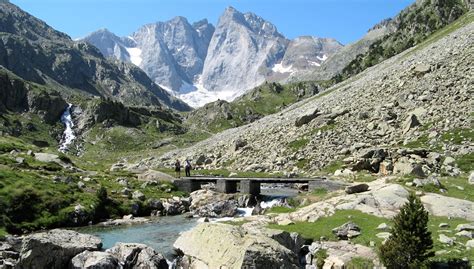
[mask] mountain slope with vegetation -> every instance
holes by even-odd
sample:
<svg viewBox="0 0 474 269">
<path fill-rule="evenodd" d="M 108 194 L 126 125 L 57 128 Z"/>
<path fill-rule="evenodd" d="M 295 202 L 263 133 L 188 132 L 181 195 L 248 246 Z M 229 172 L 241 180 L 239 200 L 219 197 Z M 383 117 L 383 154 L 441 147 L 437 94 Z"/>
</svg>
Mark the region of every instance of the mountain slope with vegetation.
<svg viewBox="0 0 474 269">
<path fill-rule="evenodd" d="M 453 22 L 469 10 L 469 8 L 464 0 L 444 0 L 440 1 L 429 0 L 418 1 L 404 10 L 394 18 L 383 23 L 390 25 L 394 30 L 371 44 L 367 52 L 357 55 L 357 57 L 345 66 L 343 70 L 333 78 L 337 83 L 359 73 L 364 70 L 402 52 L 407 49 L 417 45 L 438 30 Z"/>
<path fill-rule="evenodd" d="M 317 94 L 324 90 L 325 85 L 324 82 L 300 82 L 287 84 L 283 85 L 275 82 L 267 82 L 253 89 L 231 102 L 221 100 L 210 103 L 189 113 L 186 118 L 185 125 L 190 127 L 190 129 L 201 129 L 216 133 L 226 129 L 241 126 L 255 121 L 267 115 L 279 112 L 286 107 L 294 103 Z"/>
<path fill-rule="evenodd" d="M 132 105 L 164 106 L 180 110 L 190 110 L 190 107 L 183 102 L 173 97 L 150 80 L 145 73 L 135 66 L 105 59 L 96 48 L 83 42 L 74 42 L 66 35 L 53 29 L 43 22 L 35 18 L 7 1 L 2 1 L 0 5 L 0 65 L 27 81 L 50 87 L 60 92 L 64 95 L 73 94 L 79 94 L 87 96 L 98 96 L 110 98 Z"/>
</svg>

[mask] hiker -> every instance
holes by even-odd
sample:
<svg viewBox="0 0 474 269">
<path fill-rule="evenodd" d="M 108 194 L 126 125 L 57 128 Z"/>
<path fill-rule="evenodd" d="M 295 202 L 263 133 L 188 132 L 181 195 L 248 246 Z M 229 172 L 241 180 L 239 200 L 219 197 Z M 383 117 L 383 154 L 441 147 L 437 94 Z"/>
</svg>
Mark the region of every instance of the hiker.
<svg viewBox="0 0 474 269">
<path fill-rule="evenodd" d="M 186 158 L 185 167 L 185 171 L 186 177 L 190 177 L 190 171 L 192 168 L 190 161 L 187 159 Z"/>
<path fill-rule="evenodd" d="M 175 163 L 175 167 L 176 177 L 179 178 L 180 178 L 180 175 L 181 165 L 178 159 L 177 159 Z"/>
</svg>

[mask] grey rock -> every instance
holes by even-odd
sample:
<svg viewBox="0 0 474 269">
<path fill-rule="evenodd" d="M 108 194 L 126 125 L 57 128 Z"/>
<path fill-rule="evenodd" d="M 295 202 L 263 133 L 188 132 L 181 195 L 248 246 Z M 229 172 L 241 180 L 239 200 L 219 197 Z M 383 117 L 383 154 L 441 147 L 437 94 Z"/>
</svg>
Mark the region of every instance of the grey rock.
<svg viewBox="0 0 474 269">
<path fill-rule="evenodd" d="M 459 232 L 460 231 L 474 231 L 474 224 L 466 223 L 467 224 L 462 224 L 456 225 L 458 226 L 454 229 Z"/>
<path fill-rule="evenodd" d="M 246 146 L 247 145 L 247 141 L 243 139 L 237 139 L 234 143 L 234 147 L 235 151 L 236 151 Z"/>
<path fill-rule="evenodd" d="M 77 255 L 71 260 L 71 264 L 69 268 L 76 269 L 99 269 L 97 268 L 106 269 L 114 269 L 119 267 L 119 263 L 117 259 L 112 255 L 108 253 L 104 252 L 94 251 L 89 251 L 87 250 Z"/>
<path fill-rule="evenodd" d="M 132 198 L 137 200 L 144 201 L 145 201 L 145 194 L 144 194 L 140 191 L 134 191 L 132 195 Z"/>
<path fill-rule="evenodd" d="M 247 231 L 242 227 L 230 225 L 222 224 L 202 223 L 191 230 L 181 234 L 174 244 L 174 248 L 179 249 L 185 254 L 182 260 L 190 262 L 189 268 L 197 268 L 198 265 L 208 268 L 217 268 L 221 267 L 236 268 L 283 268 L 294 269 L 298 268 L 298 259 L 296 254 L 276 240 L 269 237 L 263 232 L 254 231 L 254 232 Z M 283 241 L 290 243 L 291 238 L 288 238 Z M 274 236 L 278 239 L 282 239 L 282 236 Z M 292 243 L 293 247 L 297 244 Z"/>
<path fill-rule="evenodd" d="M 227 200 L 223 201 L 219 201 L 209 204 L 200 207 L 194 210 L 194 214 L 198 215 L 201 217 L 209 217 L 213 218 L 220 217 L 232 217 L 236 215 L 237 213 L 237 202 L 234 200 Z"/>
<path fill-rule="evenodd" d="M 121 190 L 121 194 L 128 196 L 131 192 L 131 189 L 127 188 L 124 188 Z"/>
<path fill-rule="evenodd" d="M 468 240 L 465 245 L 465 246 L 467 249 L 471 249 L 474 248 L 474 239 L 470 239 L 472 240 Z"/>
<path fill-rule="evenodd" d="M 168 265 L 166 259 L 160 254 L 151 248 L 143 244 L 127 243 L 117 243 L 115 246 L 105 251 L 118 259 L 120 264 L 125 268 L 138 268 L 161 269 L 167 269 Z"/>
<path fill-rule="evenodd" d="M 47 232 L 37 233 L 26 236 L 23 241 L 20 253 L 20 259 L 17 265 L 21 268 L 63 268 L 67 267 L 71 259 L 78 254 L 86 250 L 99 250 L 102 245 L 101 240 L 97 237 L 91 235 L 81 234 L 73 231 L 56 229 Z"/>
<path fill-rule="evenodd" d="M 439 238 L 438 241 L 444 244 L 451 245 L 455 244 L 454 243 L 454 239 L 447 236 L 443 234 L 439 234 Z"/>
<path fill-rule="evenodd" d="M 380 223 L 382 224 L 378 225 L 376 229 L 379 230 L 387 231 L 391 229 L 390 228 L 386 223 Z"/>
<path fill-rule="evenodd" d="M 296 127 L 300 127 L 306 124 L 307 124 L 320 115 L 318 109 L 315 109 L 312 113 L 304 115 L 296 119 L 295 124 Z"/>
<path fill-rule="evenodd" d="M 445 158 L 443 162 L 443 165 L 446 166 L 454 166 L 456 161 L 453 157 L 448 156 L 448 157 Z"/>
<path fill-rule="evenodd" d="M 437 226 L 440 228 L 448 228 L 449 226 L 449 224 L 447 223 L 441 223 Z"/>
<path fill-rule="evenodd" d="M 346 240 L 350 238 L 358 236 L 360 233 L 360 227 L 358 227 L 355 223 L 351 222 L 347 222 L 347 223 L 333 229 L 332 232 L 334 234 L 340 239 Z"/>
<path fill-rule="evenodd" d="M 409 132 L 412 129 L 416 127 L 421 125 L 421 124 L 418 119 L 416 115 L 412 114 L 407 117 L 408 118 L 404 121 L 403 126 L 403 133 L 405 134 Z"/>
<path fill-rule="evenodd" d="M 459 237 L 466 237 L 471 239 L 474 238 L 474 231 L 468 231 L 464 230 L 464 231 L 457 232 L 455 235 Z"/>
<path fill-rule="evenodd" d="M 421 166 L 421 165 L 408 162 L 404 160 L 399 160 L 399 161 L 395 163 L 393 171 L 394 171 L 394 174 L 408 175 L 412 175 L 421 177 L 425 177 L 426 176 Z"/>
<path fill-rule="evenodd" d="M 367 184 L 363 183 L 362 184 L 352 185 L 353 186 L 348 186 L 345 188 L 345 192 L 348 194 L 358 193 L 367 191 L 369 188 L 369 186 Z"/>
<path fill-rule="evenodd" d="M 431 71 L 431 66 L 427 64 L 419 64 L 414 68 L 414 72 L 420 75 L 423 75 Z"/>
<path fill-rule="evenodd" d="M 377 237 L 385 240 L 389 238 L 391 235 L 391 233 L 389 232 L 380 232 L 382 233 L 377 233 L 376 236 Z"/>
</svg>

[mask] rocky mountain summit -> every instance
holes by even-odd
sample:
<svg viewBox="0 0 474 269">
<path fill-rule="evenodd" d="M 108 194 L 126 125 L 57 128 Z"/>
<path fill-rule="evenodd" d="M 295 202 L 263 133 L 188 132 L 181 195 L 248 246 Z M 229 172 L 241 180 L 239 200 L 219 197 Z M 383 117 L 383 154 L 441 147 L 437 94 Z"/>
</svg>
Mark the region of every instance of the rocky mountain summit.
<svg viewBox="0 0 474 269">
<path fill-rule="evenodd" d="M 0 30 L 2 34 L 0 40 L 0 65 L 7 69 L 22 79 L 55 89 L 64 94 L 80 94 L 90 96 L 100 96 L 122 101 L 127 104 L 140 105 L 161 106 L 173 108 L 179 110 L 190 110 L 186 104 L 172 96 L 152 82 L 143 71 L 134 66 L 104 58 L 96 48 L 84 42 L 74 42 L 66 35 L 55 30 L 42 21 L 35 18 L 9 2 L 1 2 L 0 7 Z"/>
<path fill-rule="evenodd" d="M 334 39 L 305 36 L 290 41 L 281 34 L 273 24 L 252 13 L 242 13 L 232 7 L 228 7 L 220 17 L 215 29 L 206 19 L 190 24 L 184 17 L 177 17 L 165 22 L 159 22 L 145 25 L 127 37 L 118 37 L 104 29 L 95 32 L 84 38 L 83 40 L 97 47 L 105 57 L 111 57 L 127 62 L 131 62 L 143 69 L 156 83 L 173 92 L 192 105 L 199 106 L 218 99 L 231 100 L 267 80 L 276 81 L 284 79 L 297 70 L 307 70 L 319 65 L 343 46 Z"/>
<path fill-rule="evenodd" d="M 168 21 L 149 24 L 145 25 L 129 36 L 120 38 L 106 29 L 102 29 L 87 36 L 83 40 L 94 45 L 101 51 L 104 56 L 118 59 L 126 62 L 130 62 L 140 67 L 157 83 L 167 89 L 172 89 L 178 92 L 186 92 L 198 75 L 202 73 L 204 63 L 207 53 L 207 48 L 214 31 L 214 27 L 204 19 L 191 25 L 185 17 L 176 17 Z"/>
<path fill-rule="evenodd" d="M 413 147 L 425 147 L 434 151 L 438 148 L 442 149 L 445 156 L 466 154 L 472 152 L 469 113 L 472 104 L 469 97 L 472 93 L 470 79 L 463 74 L 472 74 L 472 49 L 473 25 L 466 16 L 464 27 L 445 36 L 431 39 L 414 48 L 381 63 L 355 77 L 336 85 L 325 92 L 293 105 L 279 113 L 265 117 L 248 125 L 222 132 L 186 150 L 186 157 L 197 160 L 201 155 L 213 161 L 207 167 L 218 168 L 230 163 L 231 169 L 259 171 L 281 171 L 312 174 L 330 163 L 339 162 L 348 157 L 372 147 L 408 148 Z M 163 156 L 162 161 L 173 160 L 182 153 L 174 151 Z M 235 147 L 236 141 L 246 141 L 245 147 Z"/>
</svg>

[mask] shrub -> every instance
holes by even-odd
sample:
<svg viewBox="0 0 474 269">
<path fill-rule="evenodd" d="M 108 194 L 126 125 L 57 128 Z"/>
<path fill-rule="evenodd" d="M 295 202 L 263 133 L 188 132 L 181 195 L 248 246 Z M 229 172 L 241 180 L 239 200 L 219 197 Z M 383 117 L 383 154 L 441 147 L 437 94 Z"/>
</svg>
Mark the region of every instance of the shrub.
<svg viewBox="0 0 474 269">
<path fill-rule="evenodd" d="M 94 220 L 99 221 L 108 218 L 109 216 L 108 212 L 106 207 L 109 201 L 107 192 L 106 187 L 102 186 L 96 191 L 96 196 L 98 200 L 97 206 L 95 208 Z"/>
<path fill-rule="evenodd" d="M 400 213 L 394 218 L 394 223 L 391 235 L 385 244 L 380 246 L 379 250 L 381 260 L 387 268 L 420 268 L 424 266 L 424 263 L 427 258 L 433 256 L 433 252 L 429 250 L 433 249 L 433 242 L 431 237 L 431 233 L 428 229 L 428 213 L 424 208 L 419 198 L 412 192 L 408 198 L 408 202 L 400 209 Z"/>
<path fill-rule="evenodd" d="M 321 249 L 317 251 L 315 257 L 316 255 L 316 260 L 317 268 L 323 268 L 325 261 L 325 260 L 328 256 L 327 251 L 326 249 Z"/>
</svg>

